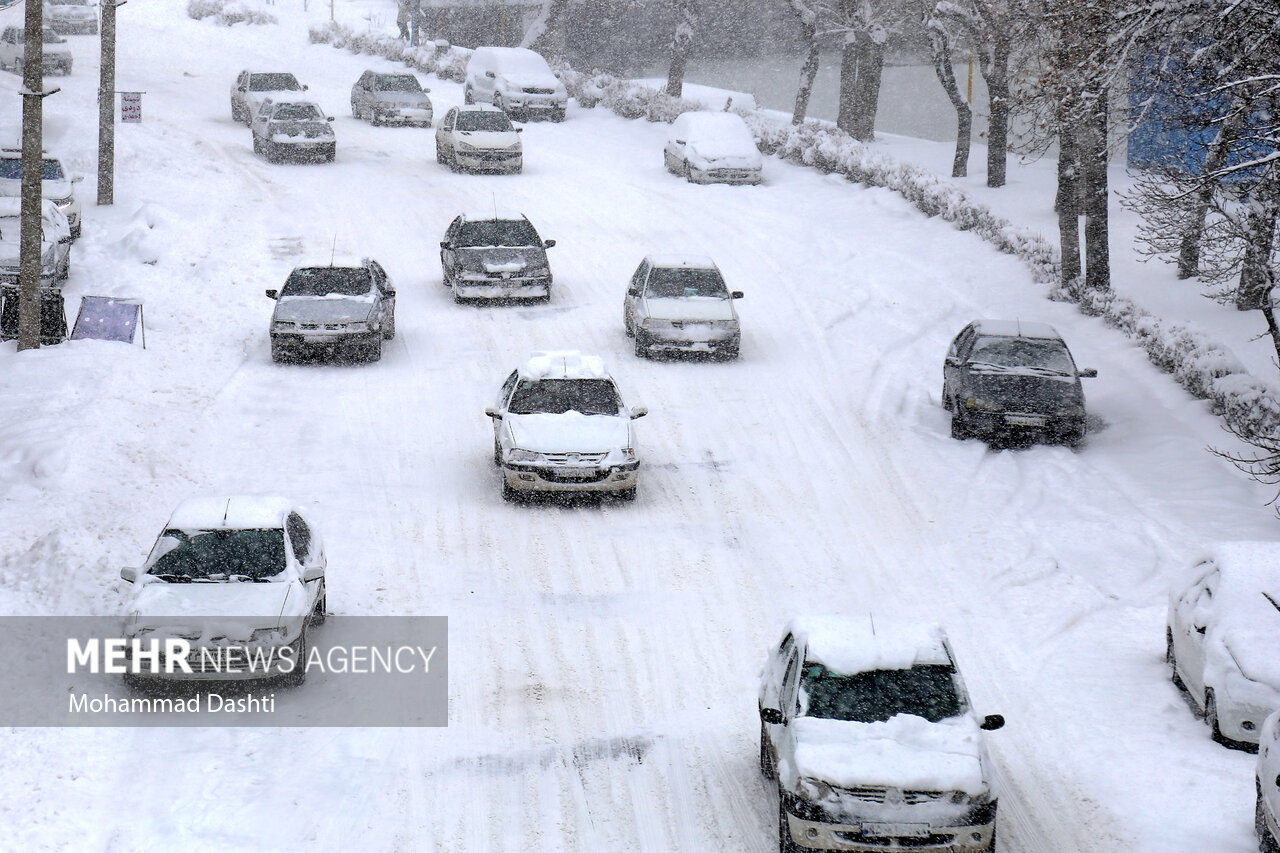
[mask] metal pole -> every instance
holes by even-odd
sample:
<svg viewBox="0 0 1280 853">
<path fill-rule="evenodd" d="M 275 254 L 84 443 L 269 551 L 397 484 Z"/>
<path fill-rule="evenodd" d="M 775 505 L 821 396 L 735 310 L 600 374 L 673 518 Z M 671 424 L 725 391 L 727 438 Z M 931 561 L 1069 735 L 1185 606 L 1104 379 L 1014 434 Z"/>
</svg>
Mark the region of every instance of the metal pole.
<svg viewBox="0 0 1280 853">
<path fill-rule="evenodd" d="M 97 205 L 112 205 L 114 188 L 114 119 L 115 97 L 116 8 L 125 3 L 103 0 L 101 5 L 102 15 L 100 31 L 101 39 L 101 57 L 99 101 L 98 188 Z"/>
<path fill-rule="evenodd" d="M 22 127 L 22 168 L 20 222 L 18 350 L 39 348 L 40 344 L 41 318 L 40 286 L 42 230 L 42 139 L 43 51 L 42 2 L 26 2 L 25 16 Z"/>
</svg>

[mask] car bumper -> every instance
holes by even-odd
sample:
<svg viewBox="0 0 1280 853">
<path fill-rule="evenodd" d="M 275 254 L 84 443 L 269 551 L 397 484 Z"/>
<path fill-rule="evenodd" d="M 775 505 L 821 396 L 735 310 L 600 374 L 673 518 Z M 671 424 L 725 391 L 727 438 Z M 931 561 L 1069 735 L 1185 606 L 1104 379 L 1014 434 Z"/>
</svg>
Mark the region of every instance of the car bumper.
<svg viewBox="0 0 1280 853">
<path fill-rule="evenodd" d="M 1031 412 L 982 412 L 966 409 L 963 416 L 971 433 L 986 436 L 1014 436 L 1022 434 L 1040 435 L 1057 440 L 1076 438 L 1084 434 L 1086 424 L 1083 416 L 1062 416 L 1054 414 L 1049 415 Z"/>
<path fill-rule="evenodd" d="M 1239 743 L 1255 745 L 1259 743 L 1259 737 L 1262 723 L 1275 708 L 1257 706 L 1247 703 L 1232 702 L 1220 691 L 1217 695 L 1217 708 L 1219 729 L 1224 737 Z"/>
<path fill-rule="evenodd" d="M 73 62 L 71 56 L 50 56 L 46 55 L 43 59 L 42 64 L 43 71 L 46 73 L 60 73 L 68 75 L 71 73 Z"/>
<path fill-rule="evenodd" d="M 503 474 L 509 489 L 526 492 L 618 492 L 635 488 L 638 477 L 638 462 L 614 466 L 604 466 L 587 470 L 579 469 L 569 470 L 552 466 L 528 465 L 503 463 Z"/>
<path fill-rule="evenodd" d="M 552 278 L 547 278 L 527 279 L 488 280 L 481 281 L 469 280 L 455 280 L 452 286 L 455 296 L 462 299 L 533 299 L 550 297 Z"/>
<path fill-rule="evenodd" d="M 566 102 L 562 100 L 557 100 L 550 96 L 535 96 L 521 95 L 504 101 L 504 107 L 519 111 L 531 116 L 536 115 L 552 115 L 565 112 Z"/>
<path fill-rule="evenodd" d="M 271 340 L 274 346 L 285 351 L 301 354 L 316 354 L 350 348 L 368 348 L 380 346 L 383 339 L 382 331 L 376 331 L 353 333 L 331 331 L 276 333 L 271 333 Z"/>
<path fill-rule="evenodd" d="M 433 120 L 433 114 L 431 110 L 408 108 L 375 108 L 373 114 L 373 122 L 378 124 L 399 125 L 408 125 L 426 127 L 431 127 Z"/>
<path fill-rule="evenodd" d="M 175 664 L 172 672 L 150 672 L 147 663 L 141 667 L 143 671 L 128 676 L 129 680 L 142 685 L 158 685 L 175 682 L 219 682 L 273 679 L 288 675 L 292 672 L 291 660 L 280 654 L 282 647 L 275 649 L 265 649 L 251 660 L 242 647 L 231 650 L 208 649 L 204 650 L 194 646 L 186 660 L 191 672 L 186 672 L 179 666 Z M 132 668 L 126 652 L 126 666 Z M 168 669 L 162 663 L 160 669 Z"/>
<path fill-rule="evenodd" d="M 336 142 L 332 140 L 311 140 L 303 141 L 281 140 L 271 140 L 269 144 L 271 153 L 279 159 L 289 162 L 320 161 L 333 159 L 336 153 Z"/>
<path fill-rule="evenodd" d="M 83 33 L 92 34 L 98 32 L 98 22 L 96 18 L 72 21 L 66 20 L 53 20 L 49 22 L 49 27 L 59 34 Z"/>
<path fill-rule="evenodd" d="M 994 837 L 995 825 L 993 810 L 991 822 L 976 825 L 935 826 L 930 824 L 902 825 L 883 823 L 842 824 L 808 820 L 787 812 L 787 827 L 793 844 L 801 850 L 848 851 L 855 853 L 882 853 L 895 850 L 925 851 L 925 853 L 983 853 L 988 850 Z M 920 827 L 906 834 L 907 826 Z"/>
<path fill-rule="evenodd" d="M 11 270 L 0 270 L 0 286 L 5 286 L 16 288 L 20 286 L 20 277 L 18 271 L 10 269 Z M 61 282 L 55 273 L 46 269 L 42 269 L 40 279 L 40 288 L 56 288 L 60 286 Z"/>
<path fill-rule="evenodd" d="M 678 328 L 665 328 L 657 331 L 641 328 L 642 343 L 652 350 L 662 350 L 697 353 L 702 352 L 736 351 L 740 345 L 740 332 L 732 329 L 722 329 L 706 323 L 690 323 Z"/>
<path fill-rule="evenodd" d="M 468 152 L 459 150 L 455 154 L 456 159 L 459 166 L 473 171 L 493 171 L 497 172 L 512 171 L 518 171 L 522 169 L 522 153 L 510 154 L 506 152 L 497 153 L 485 152 Z"/>
<path fill-rule="evenodd" d="M 691 167 L 689 175 L 691 181 L 698 183 L 722 183 L 739 185 L 744 184 L 757 185 L 762 182 L 762 174 L 760 169 L 720 169 L 698 170 Z"/>
</svg>

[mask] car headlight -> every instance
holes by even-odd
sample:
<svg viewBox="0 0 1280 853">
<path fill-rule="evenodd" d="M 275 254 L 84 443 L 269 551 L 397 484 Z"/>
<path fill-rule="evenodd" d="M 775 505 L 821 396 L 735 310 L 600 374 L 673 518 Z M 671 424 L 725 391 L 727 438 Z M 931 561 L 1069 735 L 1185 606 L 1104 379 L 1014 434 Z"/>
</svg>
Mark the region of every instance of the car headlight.
<svg viewBox="0 0 1280 853">
<path fill-rule="evenodd" d="M 832 787 L 824 781 L 808 777 L 803 777 L 798 780 L 797 790 L 799 794 L 810 801 L 819 802 L 827 799 L 833 795 Z"/>
<path fill-rule="evenodd" d="M 376 331 L 377 327 L 376 323 L 369 321 L 356 321 L 343 324 L 341 328 L 345 331 L 352 331 L 356 332 L 367 331 Z"/>
<path fill-rule="evenodd" d="M 629 446 L 627 447 L 623 447 L 620 451 L 625 460 L 629 462 L 635 461 L 636 457 L 635 449 Z"/>
<path fill-rule="evenodd" d="M 642 319 L 640 324 L 645 330 L 660 329 L 669 329 L 673 328 L 672 324 L 670 320 L 647 317 Z"/>
<path fill-rule="evenodd" d="M 271 328 L 275 331 L 286 331 L 295 330 L 297 327 L 297 323 L 290 321 L 274 321 Z"/>
<path fill-rule="evenodd" d="M 457 150 L 471 152 L 479 150 L 476 146 L 470 144 L 462 141 L 457 141 L 456 146 Z"/>
<path fill-rule="evenodd" d="M 970 396 L 965 400 L 965 406 L 970 409 L 976 409 L 982 411 L 1001 411 L 1000 405 L 993 401 L 982 398 Z"/>
<path fill-rule="evenodd" d="M 713 321 L 713 325 L 717 328 L 735 331 L 739 329 L 739 321 L 735 319 L 728 319 L 726 320 L 719 320 Z"/>
<path fill-rule="evenodd" d="M 250 643 L 257 645 L 270 646 L 278 646 L 287 644 L 289 639 L 282 628 L 276 627 L 272 628 L 260 629 L 253 631 L 250 637 Z"/>
<path fill-rule="evenodd" d="M 543 461 L 544 457 L 541 453 L 518 448 L 512 448 L 508 454 L 508 460 L 515 462 L 538 462 Z"/>
<path fill-rule="evenodd" d="M 537 267 L 528 269 L 526 274 L 531 277 L 546 277 L 550 275 L 550 271 L 549 267 Z"/>
<path fill-rule="evenodd" d="M 70 206 L 74 200 L 74 196 L 69 196 L 59 199 L 52 199 L 52 201 L 57 208 L 64 209 Z"/>
</svg>

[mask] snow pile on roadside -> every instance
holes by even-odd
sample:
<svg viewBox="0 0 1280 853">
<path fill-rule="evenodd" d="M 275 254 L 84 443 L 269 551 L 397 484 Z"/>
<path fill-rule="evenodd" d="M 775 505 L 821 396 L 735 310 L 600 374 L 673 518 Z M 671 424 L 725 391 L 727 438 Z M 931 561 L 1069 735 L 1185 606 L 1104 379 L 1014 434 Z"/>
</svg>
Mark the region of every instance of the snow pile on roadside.
<svg viewBox="0 0 1280 853">
<path fill-rule="evenodd" d="M 376 55 L 389 60 L 402 62 L 420 72 L 433 74 L 458 83 L 464 82 L 466 66 L 473 50 L 452 45 L 446 40 L 427 41 L 423 46 L 411 47 L 399 38 L 371 33 L 357 33 L 351 27 L 332 21 L 309 28 L 309 40 L 315 44 L 329 44 L 336 48 L 349 50 L 354 53 Z"/>
<path fill-rule="evenodd" d="M 244 3 L 237 0 L 188 0 L 188 14 L 192 19 L 201 20 L 211 17 L 217 23 L 224 26 L 231 26 L 238 23 L 259 24 L 278 24 L 277 18 L 271 14 L 248 8 Z"/>
</svg>

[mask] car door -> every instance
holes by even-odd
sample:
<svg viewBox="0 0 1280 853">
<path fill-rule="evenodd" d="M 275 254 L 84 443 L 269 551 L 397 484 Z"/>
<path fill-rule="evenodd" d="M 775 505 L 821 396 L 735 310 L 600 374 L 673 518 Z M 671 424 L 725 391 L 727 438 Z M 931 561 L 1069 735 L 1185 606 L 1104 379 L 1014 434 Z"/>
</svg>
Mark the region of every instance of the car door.
<svg viewBox="0 0 1280 853">
<path fill-rule="evenodd" d="M 248 84 L 248 71 L 242 71 L 238 76 L 232 88 L 232 98 L 233 106 L 238 108 L 242 114 L 252 117 L 247 108 L 246 95 Z"/>
<path fill-rule="evenodd" d="M 624 326 L 629 333 L 633 333 L 638 324 L 637 309 L 648 273 L 649 267 L 648 261 L 644 260 L 638 267 L 629 281 L 624 301 Z"/>
<path fill-rule="evenodd" d="M 949 347 L 944 362 L 944 393 L 950 400 L 954 400 L 962 395 L 964 384 L 964 365 L 970 351 L 975 334 L 974 326 L 970 324 L 958 334 Z M 949 405 L 949 399 L 944 399 L 944 405 Z"/>
<path fill-rule="evenodd" d="M 370 271 L 379 294 L 380 315 L 379 320 L 382 325 L 394 324 L 395 296 L 395 289 L 388 275 L 378 262 L 370 261 Z"/>
<path fill-rule="evenodd" d="M 456 264 L 457 260 L 455 248 L 462 223 L 462 216 L 455 218 L 447 229 L 441 244 L 441 259 L 444 281 L 447 286 L 456 273 Z"/>
<path fill-rule="evenodd" d="M 798 685 L 803 654 L 800 643 L 795 643 L 787 654 L 782 671 L 777 700 L 777 707 L 782 713 L 785 722 L 778 724 L 765 724 L 769 740 L 773 744 L 777 763 L 788 762 L 794 766 L 795 746 L 791 730 L 791 723 L 798 710 Z"/>
<path fill-rule="evenodd" d="M 253 136 L 267 138 L 267 124 L 269 123 L 271 111 L 274 105 L 268 102 L 265 102 L 258 108 L 256 113 L 252 115 L 250 127 Z"/>
<path fill-rule="evenodd" d="M 1280 724 L 1274 722 L 1268 728 L 1264 728 L 1264 735 L 1260 742 L 1257 763 L 1257 775 L 1260 793 L 1264 803 L 1267 815 L 1273 824 L 1280 813 Z"/>
<path fill-rule="evenodd" d="M 1208 631 L 1213 614 L 1214 592 L 1219 573 L 1216 569 L 1209 572 L 1189 588 L 1177 601 L 1174 607 L 1171 629 L 1178 668 L 1186 687 L 1198 704 L 1203 704 L 1205 686 L 1204 669 Z"/>
<path fill-rule="evenodd" d="M 501 450 L 503 457 L 510 448 L 509 435 L 510 431 L 503 426 L 506 418 L 509 414 L 509 403 L 519 378 L 518 370 L 512 372 L 504 382 L 499 391 L 496 408 L 503 417 L 502 419 L 492 419 L 495 432 L 495 443 Z"/>
</svg>

